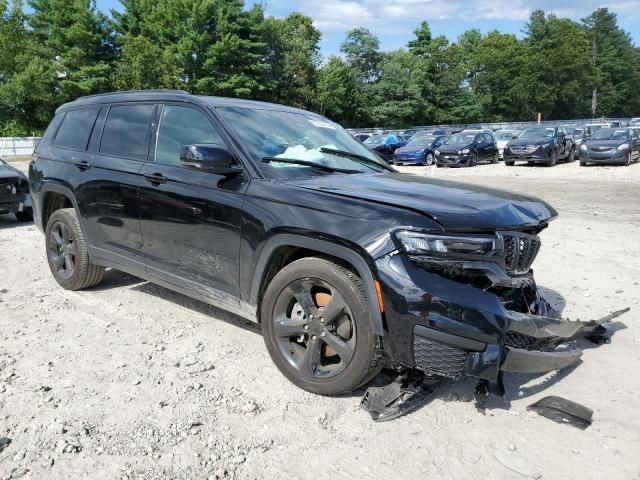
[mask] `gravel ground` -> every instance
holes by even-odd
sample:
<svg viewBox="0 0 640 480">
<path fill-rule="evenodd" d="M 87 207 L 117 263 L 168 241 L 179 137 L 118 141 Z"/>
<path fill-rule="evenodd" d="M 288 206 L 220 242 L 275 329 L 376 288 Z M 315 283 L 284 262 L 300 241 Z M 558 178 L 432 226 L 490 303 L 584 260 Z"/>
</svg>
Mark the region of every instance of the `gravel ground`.
<svg viewBox="0 0 640 480">
<path fill-rule="evenodd" d="M 552 203 L 562 215 L 542 235 L 544 245 L 535 265 L 537 280 L 552 303 L 571 318 L 595 318 L 629 305 L 633 310 L 621 319 L 627 328 L 617 331 L 611 344 L 585 350 L 581 365 L 547 376 L 507 375 L 507 399 L 492 399 L 484 415 L 474 409 L 472 379 L 445 384 L 424 408 L 389 423 L 374 424 L 359 406 L 362 391 L 337 399 L 319 397 L 299 390 L 285 380 L 270 361 L 257 327 L 235 316 L 116 271 L 109 271 L 103 284 L 89 291 L 67 292 L 58 287 L 47 269 L 42 236 L 33 225 L 18 224 L 12 216 L 0 216 L 0 478 L 71 479 L 331 478 L 556 479 L 640 479 L 640 329 L 636 320 L 640 295 L 640 166 L 580 168 L 576 162 L 551 168 L 484 165 L 471 169 L 453 170 L 430 167 L 401 167 L 404 171 L 495 186 L 536 195 Z M 594 409 L 594 424 L 584 431 L 553 422 L 526 410 L 526 406 L 547 395 L 560 395 Z"/>
</svg>

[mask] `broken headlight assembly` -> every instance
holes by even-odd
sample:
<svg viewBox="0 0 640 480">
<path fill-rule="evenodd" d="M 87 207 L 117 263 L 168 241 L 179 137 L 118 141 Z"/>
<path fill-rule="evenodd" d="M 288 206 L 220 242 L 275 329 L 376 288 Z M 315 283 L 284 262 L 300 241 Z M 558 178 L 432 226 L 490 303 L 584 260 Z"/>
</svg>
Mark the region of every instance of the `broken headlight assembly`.
<svg viewBox="0 0 640 480">
<path fill-rule="evenodd" d="M 404 251 L 413 262 L 430 271 L 464 283 L 470 283 L 480 288 L 495 286 L 519 287 L 531 282 L 529 271 L 541 245 L 537 235 L 520 232 L 498 232 L 491 235 L 458 234 L 446 235 L 404 230 L 395 232 L 395 236 Z"/>
<path fill-rule="evenodd" d="M 412 231 L 398 231 L 395 235 L 406 253 L 410 256 L 419 256 L 423 255 L 432 256 L 439 258 L 461 257 L 466 258 L 470 256 L 486 256 L 497 250 L 496 240 L 497 236 L 447 235 L 432 234 Z"/>
</svg>

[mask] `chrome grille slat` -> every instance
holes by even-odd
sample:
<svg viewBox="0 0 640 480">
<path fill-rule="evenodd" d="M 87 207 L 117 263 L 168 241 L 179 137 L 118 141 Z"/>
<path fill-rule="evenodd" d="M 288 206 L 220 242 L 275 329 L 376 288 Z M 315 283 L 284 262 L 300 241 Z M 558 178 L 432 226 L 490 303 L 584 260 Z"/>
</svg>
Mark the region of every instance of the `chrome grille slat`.
<svg viewBox="0 0 640 480">
<path fill-rule="evenodd" d="M 505 267 L 508 274 L 523 274 L 528 272 L 539 251 L 540 245 L 539 236 L 527 234 L 520 232 L 501 232 L 504 245 L 505 259 Z"/>
</svg>

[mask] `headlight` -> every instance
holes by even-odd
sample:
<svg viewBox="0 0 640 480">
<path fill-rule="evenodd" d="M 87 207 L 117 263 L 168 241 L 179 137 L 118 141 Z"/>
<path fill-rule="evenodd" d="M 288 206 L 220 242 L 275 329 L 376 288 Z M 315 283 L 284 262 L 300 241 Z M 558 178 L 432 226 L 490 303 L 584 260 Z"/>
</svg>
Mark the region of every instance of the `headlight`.
<svg viewBox="0 0 640 480">
<path fill-rule="evenodd" d="M 583 144 L 580 146 L 580 150 L 583 151 L 587 151 L 587 147 L 586 144 Z"/>
<path fill-rule="evenodd" d="M 435 150 L 435 155 L 440 155 L 441 152 L 439 150 Z"/>
<path fill-rule="evenodd" d="M 470 149 L 466 148 L 465 149 L 459 150 L 458 153 L 460 155 L 465 155 L 469 153 L 470 153 Z"/>
<path fill-rule="evenodd" d="M 398 231 L 395 235 L 398 240 L 407 254 L 412 255 L 450 256 L 483 255 L 487 255 L 496 249 L 496 237 L 488 236 L 460 235 L 453 235 L 449 236 L 410 231 Z"/>
<path fill-rule="evenodd" d="M 629 149 L 630 146 L 629 143 L 625 143 L 618 146 L 618 150 L 622 150 Z"/>
</svg>

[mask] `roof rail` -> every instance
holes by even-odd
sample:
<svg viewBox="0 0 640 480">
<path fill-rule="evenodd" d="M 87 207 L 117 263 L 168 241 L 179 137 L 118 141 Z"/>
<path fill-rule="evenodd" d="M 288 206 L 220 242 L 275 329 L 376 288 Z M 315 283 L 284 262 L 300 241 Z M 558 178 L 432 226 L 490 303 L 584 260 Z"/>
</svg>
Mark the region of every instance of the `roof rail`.
<svg viewBox="0 0 640 480">
<path fill-rule="evenodd" d="M 184 90 L 174 89 L 146 89 L 144 90 L 128 90 L 109 92 L 102 93 L 83 96 L 78 98 L 89 98 L 105 96 L 114 95 L 126 94 L 141 93 L 166 93 L 183 94 L 190 95 L 190 93 Z"/>
</svg>

